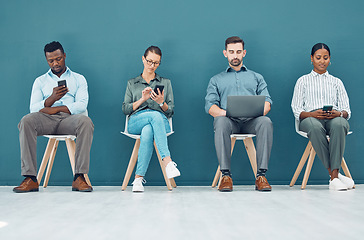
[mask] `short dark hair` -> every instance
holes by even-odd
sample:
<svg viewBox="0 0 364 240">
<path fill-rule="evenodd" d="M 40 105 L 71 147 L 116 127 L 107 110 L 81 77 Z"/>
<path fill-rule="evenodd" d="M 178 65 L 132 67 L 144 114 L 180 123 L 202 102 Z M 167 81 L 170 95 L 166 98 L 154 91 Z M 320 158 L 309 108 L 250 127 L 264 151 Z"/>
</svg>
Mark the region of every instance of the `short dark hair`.
<svg viewBox="0 0 364 240">
<path fill-rule="evenodd" d="M 161 57 L 162 57 L 162 53 L 160 48 L 156 46 L 152 46 L 148 47 L 145 51 L 144 56 L 146 58 L 149 52 L 152 52 L 160 56 Z"/>
<path fill-rule="evenodd" d="M 227 45 L 229 44 L 236 43 L 242 43 L 243 47 L 244 50 L 244 42 L 240 37 L 236 36 L 233 36 L 228 38 L 225 41 L 225 49 L 227 49 Z"/>
<path fill-rule="evenodd" d="M 46 52 L 53 52 L 59 49 L 63 54 L 64 52 L 64 50 L 62 46 L 59 42 L 55 41 L 54 41 L 52 42 L 51 42 L 45 45 L 44 50 L 44 54 L 46 54 Z"/>
<path fill-rule="evenodd" d="M 316 44 L 312 47 L 311 54 L 311 56 L 313 56 L 317 50 L 322 49 L 326 49 L 328 52 L 330 57 L 330 50 L 328 46 L 324 43 L 318 43 Z"/>
</svg>

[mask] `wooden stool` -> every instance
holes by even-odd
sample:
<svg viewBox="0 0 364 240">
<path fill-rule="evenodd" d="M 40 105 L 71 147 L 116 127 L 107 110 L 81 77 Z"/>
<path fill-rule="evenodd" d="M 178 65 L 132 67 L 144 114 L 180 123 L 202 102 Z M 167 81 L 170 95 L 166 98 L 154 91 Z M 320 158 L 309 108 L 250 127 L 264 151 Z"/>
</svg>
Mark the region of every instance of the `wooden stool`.
<svg viewBox="0 0 364 240">
<path fill-rule="evenodd" d="M 257 172 L 256 150 L 254 145 L 253 138 L 257 135 L 251 134 L 232 134 L 231 136 L 230 134 L 231 140 L 231 155 L 233 152 L 236 140 L 243 140 L 246 149 L 252 168 L 255 177 L 257 173 Z M 219 182 L 218 186 L 220 185 L 222 174 L 220 170 L 220 165 L 219 165 L 216 172 L 214 179 L 212 183 L 212 188 L 216 187 L 218 180 Z"/>
<path fill-rule="evenodd" d="M 38 183 L 40 183 L 42 179 L 43 174 L 48 163 L 46 174 L 44 181 L 43 186 L 45 189 L 48 185 L 48 183 L 51 171 L 53 166 L 54 160 L 59 142 L 60 141 L 65 141 L 67 147 L 69 158 L 71 165 L 73 173 L 74 176 L 75 172 L 75 150 L 76 146 L 75 142 L 76 136 L 74 135 L 45 135 L 43 136 L 49 138 L 48 142 L 42 161 L 38 172 L 37 179 Z M 90 182 L 89 178 L 87 174 L 84 174 L 85 179 L 88 185 L 92 186 Z"/>
</svg>

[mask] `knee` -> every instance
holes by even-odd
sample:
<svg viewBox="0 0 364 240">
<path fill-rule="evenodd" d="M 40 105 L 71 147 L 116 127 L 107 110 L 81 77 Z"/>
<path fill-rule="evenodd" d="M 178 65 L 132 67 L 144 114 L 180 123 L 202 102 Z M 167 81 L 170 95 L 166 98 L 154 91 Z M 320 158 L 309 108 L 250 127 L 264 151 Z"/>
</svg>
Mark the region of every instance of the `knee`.
<svg viewBox="0 0 364 240">
<path fill-rule="evenodd" d="M 78 125 L 79 123 L 79 128 L 87 129 L 93 132 L 94 130 L 94 125 L 92 121 L 89 117 L 84 115 L 80 115 L 79 118 Z"/>
<path fill-rule="evenodd" d="M 151 121 L 158 122 L 158 124 L 162 124 L 163 122 L 163 118 L 162 113 L 161 113 L 157 111 L 151 111 L 150 114 Z"/>
<path fill-rule="evenodd" d="M 263 117 L 259 117 L 259 124 L 262 126 L 269 127 L 273 127 L 273 124 L 270 118 L 266 116 L 261 116 Z"/>
<path fill-rule="evenodd" d="M 337 131 L 343 131 L 348 132 L 349 128 L 349 124 L 348 124 L 347 120 L 343 119 L 345 118 L 341 118 L 337 117 L 339 118 L 335 118 L 331 120 L 330 133 L 332 130 Z"/>
<path fill-rule="evenodd" d="M 231 120 L 229 118 L 225 117 L 215 117 L 214 120 L 214 131 L 217 132 L 224 132 L 228 133 L 232 132 Z"/>
<path fill-rule="evenodd" d="M 36 113 L 31 113 L 26 115 L 20 120 L 20 121 L 18 125 L 19 130 L 26 128 L 24 127 L 29 127 L 33 125 L 33 121 L 35 114 L 38 114 Z"/>
<path fill-rule="evenodd" d="M 257 130 L 262 129 L 269 130 L 273 130 L 273 124 L 270 118 L 266 116 L 261 116 L 263 117 L 259 117 L 257 126 Z"/>
<path fill-rule="evenodd" d="M 141 132 L 141 140 L 146 141 L 153 141 L 154 137 L 153 128 L 152 129 L 151 125 L 148 125 L 144 126 Z"/>
<path fill-rule="evenodd" d="M 321 123 L 316 119 L 311 117 L 309 117 L 301 121 L 301 124 L 305 126 L 308 129 L 304 129 L 306 133 L 311 133 L 326 132 L 326 131 L 323 127 Z"/>
</svg>

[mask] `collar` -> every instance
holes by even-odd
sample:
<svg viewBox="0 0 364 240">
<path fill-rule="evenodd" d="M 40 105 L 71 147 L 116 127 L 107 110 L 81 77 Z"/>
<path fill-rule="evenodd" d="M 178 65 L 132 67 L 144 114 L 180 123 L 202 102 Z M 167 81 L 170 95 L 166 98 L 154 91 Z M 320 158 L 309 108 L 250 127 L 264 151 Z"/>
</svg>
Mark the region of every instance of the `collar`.
<svg viewBox="0 0 364 240">
<path fill-rule="evenodd" d="M 328 71 L 324 72 L 326 73 L 320 74 L 318 73 L 313 70 L 311 71 L 311 75 L 313 75 L 315 77 L 319 76 L 323 76 L 328 77 L 329 75 Z"/>
<path fill-rule="evenodd" d="M 135 78 L 135 82 L 139 82 L 142 83 L 146 81 L 142 78 L 142 74 L 139 75 Z M 156 72 L 155 74 L 155 78 L 150 81 L 156 80 L 160 82 L 161 82 L 161 78 Z"/>
<path fill-rule="evenodd" d="M 58 79 L 58 76 L 54 74 L 51 70 L 50 68 L 47 73 L 49 75 L 52 77 L 57 77 Z M 61 75 L 67 74 L 71 71 L 66 65 L 66 71 Z"/>
<path fill-rule="evenodd" d="M 247 69 L 245 65 L 242 65 L 241 69 L 238 71 L 236 71 L 231 67 L 229 65 L 225 71 L 226 72 L 236 72 L 247 71 Z"/>
</svg>

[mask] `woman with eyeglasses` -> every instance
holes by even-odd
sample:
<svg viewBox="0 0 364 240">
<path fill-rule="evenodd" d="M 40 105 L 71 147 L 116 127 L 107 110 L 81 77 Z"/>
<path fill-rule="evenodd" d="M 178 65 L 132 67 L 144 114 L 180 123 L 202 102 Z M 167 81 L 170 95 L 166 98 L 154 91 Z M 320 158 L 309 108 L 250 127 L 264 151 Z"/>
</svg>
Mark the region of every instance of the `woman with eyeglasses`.
<svg viewBox="0 0 364 240">
<path fill-rule="evenodd" d="M 168 178 L 173 178 L 181 175 L 177 167 L 176 163 L 172 161 L 167 142 L 167 133 L 171 131 L 168 118 L 171 118 L 174 112 L 174 103 L 172 87 L 170 80 L 162 77 L 155 73 L 156 70 L 160 64 L 162 55 L 160 48 L 156 46 L 150 46 L 146 50 L 142 59 L 144 67 L 142 74 L 128 81 L 122 108 L 124 114 L 129 115 L 128 132 L 134 134 L 141 135 L 140 140 L 140 146 L 138 154 L 137 166 L 133 183 L 133 192 L 143 192 L 144 188 L 143 184 L 147 182 L 144 179 L 153 151 L 153 142 L 155 141 L 158 151 L 163 161 L 166 172 Z"/>
<path fill-rule="evenodd" d="M 313 69 L 310 73 L 299 78 L 296 83 L 291 106 L 296 119 L 299 120 L 299 130 L 306 132 L 318 156 L 328 171 L 330 176 L 329 185 L 329 190 L 346 190 L 354 187 L 354 181 L 350 178 L 341 175 L 339 171 L 345 148 L 345 141 L 349 128 L 348 120 L 351 114 L 348 95 L 341 80 L 328 73 L 327 68 L 331 63 L 330 49 L 325 43 L 318 43 L 313 46 L 311 53 L 311 62 Z M 325 136 L 329 134 L 330 142 Z"/>
</svg>

